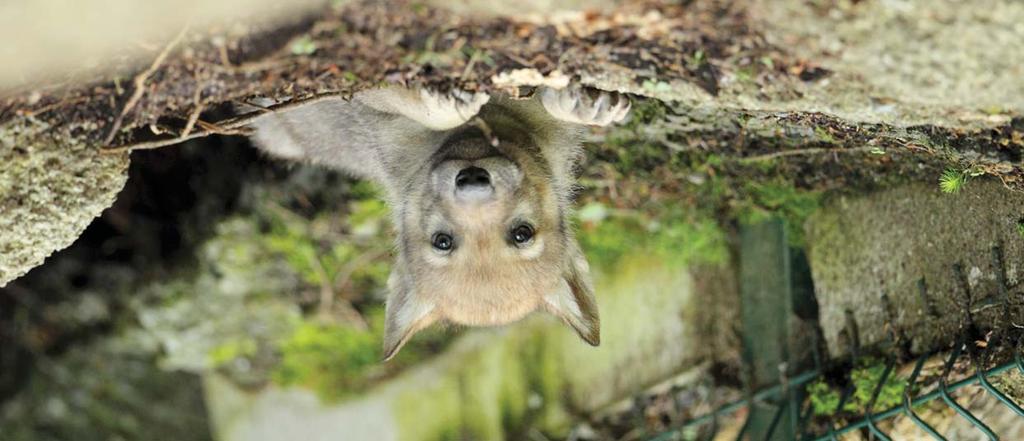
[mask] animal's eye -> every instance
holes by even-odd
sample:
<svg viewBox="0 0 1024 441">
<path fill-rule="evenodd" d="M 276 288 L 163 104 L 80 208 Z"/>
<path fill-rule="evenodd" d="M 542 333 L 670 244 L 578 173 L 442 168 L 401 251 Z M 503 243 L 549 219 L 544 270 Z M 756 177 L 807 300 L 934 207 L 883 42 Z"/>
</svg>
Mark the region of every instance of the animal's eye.
<svg viewBox="0 0 1024 441">
<path fill-rule="evenodd" d="M 534 234 L 534 230 L 530 225 L 526 224 L 520 224 L 514 228 L 511 232 L 511 238 L 514 243 L 519 244 L 523 244 L 529 242 L 533 238 Z"/>
<path fill-rule="evenodd" d="M 454 241 L 452 237 L 448 234 L 444 233 L 435 233 L 432 238 L 432 246 L 436 249 L 442 251 L 450 251 L 454 246 Z"/>
</svg>

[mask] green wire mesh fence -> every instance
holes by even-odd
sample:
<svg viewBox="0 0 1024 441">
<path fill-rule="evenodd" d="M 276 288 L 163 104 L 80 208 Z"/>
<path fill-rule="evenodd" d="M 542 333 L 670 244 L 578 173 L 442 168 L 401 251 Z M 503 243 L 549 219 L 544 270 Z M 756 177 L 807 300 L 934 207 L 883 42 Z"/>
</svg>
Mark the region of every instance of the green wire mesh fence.
<svg viewBox="0 0 1024 441">
<path fill-rule="evenodd" d="M 746 410 L 745 421 L 735 438 L 739 440 L 769 440 L 788 439 L 825 441 L 858 431 L 869 438 L 886 441 L 894 439 L 883 423 L 900 416 L 906 417 L 930 439 L 947 440 L 916 411 L 926 404 L 946 406 L 990 440 L 1000 440 L 999 434 L 956 399 L 954 392 L 969 386 L 976 386 L 1021 418 L 1020 424 L 1024 428 L 1024 408 L 993 382 L 991 377 L 1016 371 L 1024 376 L 1024 356 L 1022 350 L 1024 327 L 1015 323 L 1011 311 L 1024 303 L 1024 292 L 1018 289 L 1011 294 L 1012 287 L 1008 284 L 1001 248 L 992 247 L 992 262 L 997 271 L 998 301 L 1002 311 L 1001 325 L 984 333 L 972 321 L 968 311 L 960 318 L 962 332 L 948 350 L 910 357 L 906 337 L 889 327 L 889 339 L 882 352 L 890 354 L 881 358 L 859 356 L 854 349 L 849 360 L 824 363 L 815 349 L 814 368 L 806 372 L 783 378 L 774 386 L 751 392 L 744 398 L 726 404 L 649 438 L 657 441 L 703 439 L 715 439 L 722 419 L 739 417 Z M 841 392 L 829 400 L 813 399 L 813 394 L 821 395 L 827 378 L 836 379 L 837 365 L 847 381 L 841 383 Z M 756 405 L 775 409 L 766 430 L 752 430 L 751 416 Z M 901 366 L 911 373 L 905 378 L 894 374 Z M 779 428 L 785 425 L 794 429 L 784 435 Z M 881 295 L 883 306 L 889 302 L 886 296 Z M 956 264 L 952 270 L 956 273 L 963 273 Z"/>
</svg>

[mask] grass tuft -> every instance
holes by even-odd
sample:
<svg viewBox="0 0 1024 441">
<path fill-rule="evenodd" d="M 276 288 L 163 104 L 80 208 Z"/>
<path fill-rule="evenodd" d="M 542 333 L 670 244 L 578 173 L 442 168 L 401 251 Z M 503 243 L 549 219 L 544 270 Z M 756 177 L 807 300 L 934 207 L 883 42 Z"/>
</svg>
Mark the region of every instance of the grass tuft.
<svg viewBox="0 0 1024 441">
<path fill-rule="evenodd" d="M 955 194 L 962 190 L 967 180 L 967 173 L 953 169 L 946 169 L 940 177 L 939 184 L 941 191 L 948 194 Z"/>
</svg>

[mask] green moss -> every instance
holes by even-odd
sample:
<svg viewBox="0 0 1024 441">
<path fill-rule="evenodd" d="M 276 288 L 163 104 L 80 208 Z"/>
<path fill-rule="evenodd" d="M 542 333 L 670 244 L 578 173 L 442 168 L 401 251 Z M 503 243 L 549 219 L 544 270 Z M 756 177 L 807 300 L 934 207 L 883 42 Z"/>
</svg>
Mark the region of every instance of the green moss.
<svg viewBox="0 0 1024 441">
<path fill-rule="evenodd" d="M 780 217 L 786 221 L 787 235 L 792 246 L 802 246 L 804 242 L 804 223 L 810 215 L 821 207 L 822 192 L 803 190 L 780 178 L 776 180 L 767 182 L 755 182 L 747 183 L 744 187 L 745 198 L 739 200 L 737 204 L 739 220 L 743 223 L 750 224 L 761 222 L 772 217 Z"/>
<path fill-rule="evenodd" d="M 311 323 L 303 323 L 280 345 L 281 361 L 271 376 L 274 382 L 283 386 L 301 386 L 317 392 L 320 397 L 326 400 L 332 400 L 363 389 L 367 385 L 365 371 L 377 365 L 379 358 L 378 342 L 373 333 L 359 330 L 342 325 Z"/>
<path fill-rule="evenodd" d="M 613 213 L 598 219 L 584 220 L 579 236 L 580 243 L 591 264 L 604 269 L 613 268 L 622 257 L 640 250 L 671 262 L 720 264 L 725 262 L 728 253 L 725 234 L 714 220 L 679 204 L 660 207 L 655 213 L 643 213 L 630 211 Z M 590 212 L 597 211 L 591 205 Z"/>
<path fill-rule="evenodd" d="M 244 338 L 235 339 L 223 342 L 213 348 L 209 353 L 210 363 L 213 367 L 217 367 L 233 361 L 237 359 L 255 356 L 258 349 L 258 342 L 251 338 Z"/>
<path fill-rule="evenodd" d="M 850 381 L 853 389 L 849 397 L 843 406 L 842 411 L 858 414 L 865 413 L 886 368 L 885 361 L 873 358 L 865 358 L 861 365 L 850 372 Z M 838 413 L 838 408 L 841 395 L 840 388 L 829 384 L 820 379 L 809 384 L 805 390 L 810 404 L 815 415 L 833 417 Z M 882 387 L 871 410 L 876 411 L 885 410 L 901 404 L 907 381 L 891 373 Z"/>
<path fill-rule="evenodd" d="M 883 361 L 879 360 L 869 359 L 863 363 L 862 367 L 855 369 L 851 372 L 851 380 L 853 384 L 854 391 L 844 409 L 848 411 L 865 412 L 877 386 L 882 378 L 886 367 Z M 895 375 L 890 375 L 886 380 L 874 404 L 873 410 L 884 410 L 900 404 L 906 385 L 904 380 Z"/>
<path fill-rule="evenodd" d="M 823 380 L 820 379 L 807 386 L 805 390 L 814 415 L 821 416 L 829 416 L 835 413 L 839 405 L 840 395 L 839 391 L 829 385 Z"/>
<path fill-rule="evenodd" d="M 560 363 L 564 350 L 562 345 L 565 340 L 550 338 L 550 333 L 535 332 L 526 340 L 519 356 L 526 373 L 528 390 L 538 395 L 540 408 L 529 408 L 527 423 L 532 426 L 549 429 L 553 428 L 564 427 L 567 417 L 566 410 L 562 406 L 566 381 L 566 376 Z"/>
<path fill-rule="evenodd" d="M 791 243 L 795 246 L 803 246 L 803 224 L 807 217 L 819 208 L 823 192 L 803 189 L 787 175 L 783 165 L 775 161 L 764 161 L 747 164 L 736 163 L 728 149 L 701 148 L 667 130 L 685 129 L 699 134 L 706 130 L 736 130 L 736 127 L 719 127 L 711 125 L 702 118 L 712 118 L 699 109 L 680 114 L 658 101 L 642 100 L 635 103 L 632 118 L 624 125 L 609 132 L 606 143 L 595 147 L 595 156 L 604 162 L 599 180 L 582 181 L 599 192 L 613 181 L 616 192 L 603 197 L 603 203 L 646 213 L 643 219 L 621 222 L 614 214 L 621 211 L 607 209 L 613 225 L 599 225 L 593 232 L 614 237 L 587 241 L 599 260 L 612 261 L 617 253 L 638 240 L 637 234 L 662 234 L 648 226 L 658 223 L 666 225 L 663 236 L 650 239 L 673 247 L 676 239 L 697 240 L 692 248 L 706 249 L 704 239 L 713 238 L 713 242 L 719 241 L 711 225 L 716 222 L 727 228 L 735 223 L 752 223 L 776 216 L 786 220 Z M 741 116 L 735 119 L 743 131 L 777 139 L 776 128 Z M 818 127 L 815 139 L 829 143 L 838 142 L 828 129 Z M 588 204 L 581 211 L 581 220 L 592 214 L 604 214 Z M 661 205 L 671 205 L 677 212 L 667 215 Z M 615 235 L 616 227 L 621 227 L 623 234 Z M 630 200 L 623 200 L 622 194 L 629 195 Z M 723 254 L 716 252 L 713 261 Z"/>
<path fill-rule="evenodd" d="M 452 335 L 444 330 L 434 327 L 417 334 L 416 339 L 410 341 L 396 357 L 387 363 L 381 363 L 380 342 L 384 339 L 384 306 L 372 306 L 364 313 L 369 329 L 361 330 L 349 325 L 338 323 L 325 323 L 309 318 L 296 327 L 293 333 L 282 340 L 278 346 L 280 361 L 272 373 L 271 380 L 282 386 L 299 386 L 312 390 L 324 401 L 335 401 L 364 390 L 381 379 L 388 377 L 441 351 L 451 340 Z M 222 357 L 229 355 L 240 348 L 230 346 L 220 351 Z"/>
<path fill-rule="evenodd" d="M 436 379 L 398 397 L 395 401 L 394 413 L 397 421 L 397 427 L 400 440 L 433 441 L 459 440 L 464 438 L 462 434 L 462 406 L 466 404 L 460 394 L 460 378 L 452 376 L 447 376 L 440 379 Z"/>
<path fill-rule="evenodd" d="M 815 129 L 815 134 L 818 140 L 825 143 L 830 144 L 835 144 L 836 140 L 830 131 L 826 128 L 818 125 Z"/>
<path fill-rule="evenodd" d="M 461 374 L 460 383 L 462 387 L 460 394 L 462 398 L 462 429 L 468 439 L 501 439 L 507 431 L 515 432 L 522 425 L 528 394 L 523 367 L 516 353 L 517 344 L 510 344 L 503 347 L 483 351 L 471 359 L 462 361 L 466 367 Z"/>
</svg>

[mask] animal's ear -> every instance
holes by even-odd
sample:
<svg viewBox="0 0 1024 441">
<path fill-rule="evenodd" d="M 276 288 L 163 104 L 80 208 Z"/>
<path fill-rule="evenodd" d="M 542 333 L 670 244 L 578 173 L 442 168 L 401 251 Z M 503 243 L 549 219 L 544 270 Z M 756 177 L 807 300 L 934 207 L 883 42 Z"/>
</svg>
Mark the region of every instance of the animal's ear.
<svg viewBox="0 0 1024 441">
<path fill-rule="evenodd" d="M 545 308 L 574 329 L 582 339 L 593 346 L 598 346 L 600 342 L 600 323 L 597 304 L 594 297 L 594 293 L 588 264 L 585 258 L 574 239 L 570 239 L 570 245 L 567 257 L 568 262 L 563 273 L 564 283 L 560 284 L 559 289 L 545 297 Z"/>
<path fill-rule="evenodd" d="M 393 358 L 411 337 L 437 320 L 438 316 L 432 303 L 423 301 L 414 291 L 413 284 L 404 270 L 401 264 L 396 264 L 389 278 L 388 283 L 389 292 L 385 310 L 385 324 L 383 348 L 383 360 L 387 361 Z"/>
</svg>

